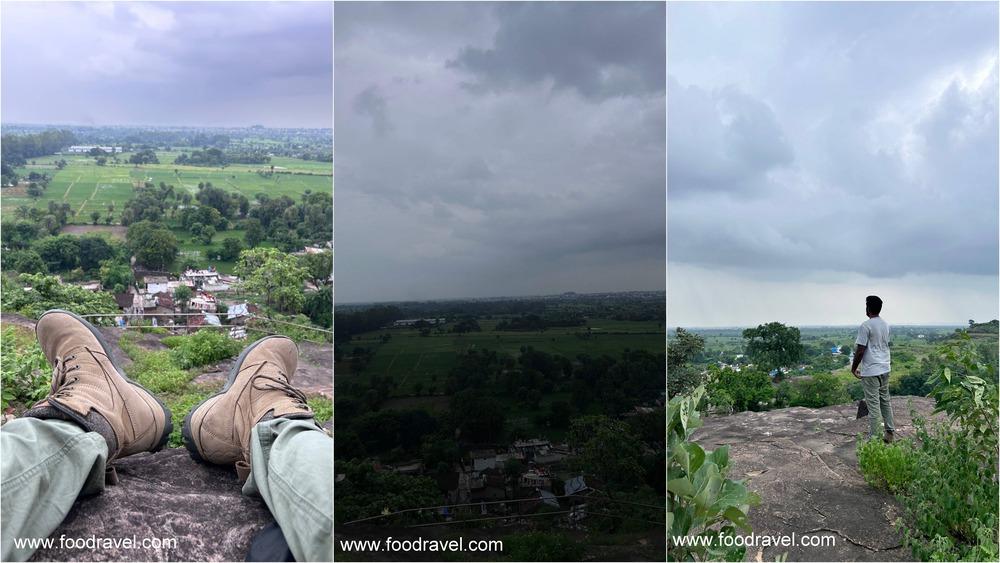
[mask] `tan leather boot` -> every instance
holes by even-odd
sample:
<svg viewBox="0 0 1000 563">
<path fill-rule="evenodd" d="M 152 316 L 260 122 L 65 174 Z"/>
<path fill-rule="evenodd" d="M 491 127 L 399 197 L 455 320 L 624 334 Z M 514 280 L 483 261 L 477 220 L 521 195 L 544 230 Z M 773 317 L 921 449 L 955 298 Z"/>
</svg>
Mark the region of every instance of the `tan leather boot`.
<svg viewBox="0 0 1000 563">
<path fill-rule="evenodd" d="M 52 390 L 49 396 L 32 407 L 22 416 L 72 421 L 89 431 L 100 433 L 108 443 L 108 461 L 145 451 L 156 451 L 164 446 L 172 430 L 171 413 L 163 403 L 139 384 L 130 380 L 113 359 L 109 348 L 100 332 L 92 325 L 74 313 L 60 310 L 49 310 L 40 317 L 35 328 L 37 339 L 46 358 L 53 367 Z"/>
<path fill-rule="evenodd" d="M 182 434 L 187 448 L 195 461 L 226 465 L 235 463 L 242 481 L 249 472 L 250 451 L 249 441 L 253 426 L 262 420 L 280 417 L 306 419 L 313 417 L 313 412 L 307 404 L 305 395 L 290 385 L 289 381 L 297 366 L 298 348 L 291 339 L 283 336 L 268 336 L 253 343 L 244 350 L 237 359 L 222 390 L 193 408 L 185 419 Z"/>
</svg>

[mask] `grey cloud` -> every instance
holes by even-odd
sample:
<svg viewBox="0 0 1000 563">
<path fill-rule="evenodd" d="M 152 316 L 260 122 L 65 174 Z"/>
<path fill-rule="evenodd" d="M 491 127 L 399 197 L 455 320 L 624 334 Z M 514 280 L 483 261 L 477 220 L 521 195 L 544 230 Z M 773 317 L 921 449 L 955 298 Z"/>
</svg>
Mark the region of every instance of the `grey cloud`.
<svg viewBox="0 0 1000 563">
<path fill-rule="evenodd" d="M 81 2 L 4 5 L 2 59 L 5 76 L 33 76 L 31 81 L 3 80 L 3 118 L 9 121 L 126 124 L 248 125 L 255 123 L 278 126 L 329 127 L 332 116 L 332 10 L 327 2 L 268 3 L 262 2 L 115 3 L 96 7 Z M 77 53 L 81 56 L 67 59 L 65 53 Z"/>
<path fill-rule="evenodd" d="M 739 268 L 745 276 L 791 282 L 818 270 L 886 279 L 909 275 L 995 276 L 998 268 L 998 229 L 997 28 L 973 22 L 986 11 L 996 16 L 996 6 L 942 4 L 845 5 L 756 5 L 706 10 L 689 5 L 671 9 L 669 110 L 669 254 L 671 262 L 711 269 Z M 713 42 L 686 41 L 691 26 L 701 23 Z M 737 92 L 738 104 L 722 103 Z M 725 24 L 729 38 L 719 31 Z"/>
<path fill-rule="evenodd" d="M 555 88 L 574 89 L 584 96 L 599 99 L 614 96 L 662 93 L 664 86 L 664 67 L 661 56 L 665 46 L 664 5 L 657 3 L 632 3 L 580 2 L 576 3 L 510 3 L 497 6 L 498 29 L 491 48 L 467 47 L 448 65 L 472 74 L 476 80 L 467 84 L 473 91 L 500 91 L 550 80 Z"/>
<path fill-rule="evenodd" d="M 377 86 L 372 85 L 368 87 L 356 96 L 354 100 L 354 108 L 358 113 L 369 116 L 372 121 L 372 125 L 375 131 L 378 136 L 384 136 L 390 129 L 390 125 L 387 117 L 386 110 L 387 103 L 385 98 L 379 94 Z"/>
<path fill-rule="evenodd" d="M 513 25 L 505 6 L 469 3 L 431 3 L 416 5 L 382 4 L 337 4 L 336 26 L 350 31 L 336 34 L 337 239 L 354 241 L 337 248 L 338 299 L 347 300 L 479 296 L 555 292 L 663 288 L 665 260 L 665 108 L 663 96 L 638 85 L 619 96 L 584 96 L 576 87 L 540 88 L 534 82 L 516 80 L 496 90 L 473 92 L 466 87 L 471 71 L 449 64 L 469 48 L 493 49 L 498 30 Z M 561 33 L 557 15 L 579 7 L 561 3 L 545 9 L 531 25 L 535 33 Z M 371 86 L 376 85 L 393 127 L 379 136 L 368 110 Z M 555 42 L 537 48 L 539 58 L 558 62 L 571 47 Z M 627 11 L 628 6 L 604 5 L 611 15 Z M 618 36 L 624 43 L 637 41 L 628 34 L 619 28 Z M 442 29 L 441 21 L 462 23 L 449 30 Z M 660 73 L 665 62 L 662 47 L 659 51 Z"/>
</svg>

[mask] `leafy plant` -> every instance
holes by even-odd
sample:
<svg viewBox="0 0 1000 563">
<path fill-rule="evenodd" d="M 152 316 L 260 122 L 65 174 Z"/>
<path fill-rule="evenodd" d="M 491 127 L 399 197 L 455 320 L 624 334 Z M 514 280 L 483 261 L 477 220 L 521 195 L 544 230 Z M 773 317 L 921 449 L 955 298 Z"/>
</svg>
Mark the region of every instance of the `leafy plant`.
<svg viewBox="0 0 1000 563">
<path fill-rule="evenodd" d="M 0 394 L 2 398 L 0 408 L 5 410 L 13 404 L 28 406 L 48 395 L 51 382 L 50 367 L 34 338 L 22 338 L 14 327 L 5 327 L 0 340 L 0 368 Z"/>
<path fill-rule="evenodd" d="M 164 344 L 171 348 L 171 353 L 180 369 L 187 369 L 205 365 L 235 356 L 243 349 L 243 343 L 229 338 L 226 334 L 211 330 L 201 330 L 190 335 L 168 337 L 163 339 Z"/>
<path fill-rule="evenodd" d="M 0 306 L 4 311 L 20 313 L 36 320 L 44 312 L 51 309 L 65 309 L 81 315 L 92 314 L 104 314 L 108 316 L 89 318 L 90 323 L 108 326 L 112 325 L 114 316 L 120 313 L 113 296 L 105 292 L 94 292 L 77 286 L 61 283 L 57 277 L 41 274 L 20 274 L 15 282 L 3 276 Z"/>
<path fill-rule="evenodd" d="M 333 414 L 333 404 L 331 400 L 321 395 L 317 395 L 309 398 L 307 402 L 314 413 L 314 417 L 317 423 L 322 424 L 330 420 Z"/>
<path fill-rule="evenodd" d="M 915 478 L 921 464 L 919 454 L 914 448 L 912 441 L 908 440 L 901 440 L 887 445 L 880 439 L 866 440 L 859 436 L 857 448 L 857 454 L 860 469 L 867 483 L 873 487 L 883 489 L 893 493 L 905 493 L 908 488 Z"/>
<path fill-rule="evenodd" d="M 796 382 L 793 386 L 793 392 L 790 406 L 802 406 L 812 408 L 817 408 L 849 402 L 850 398 L 845 389 L 844 383 L 836 376 L 831 373 L 820 373 Z"/>
<path fill-rule="evenodd" d="M 706 452 L 696 443 L 689 440 L 691 435 L 702 423 L 697 409 L 706 389 L 701 385 L 690 394 L 673 397 L 668 404 L 667 436 L 668 440 L 667 500 L 668 560 L 682 561 L 697 560 L 742 560 L 745 554 L 745 546 L 726 547 L 720 543 L 720 537 L 736 535 L 737 528 L 747 532 L 752 530 L 747 518 L 748 508 L 760 502 L 759 496 L 748 490 L 742 481 L 734 481 L 726 478 L 729 459 L 729 446 L 723 446 L 711 452 Z M 682 536 L 699 536 L 712 538 L 707 545 L 681 545 L 673 539 Z"/>
<path fill-rule="evenodd" d="M 996 561 L 998 557 L 997 536 L 997 513 L 999 504 L 997 431 L 998 397 L 996 363 L 983 363 L 979 351 L 965 334 L 941 349 L 941 356 L 946 366 L 927 381 L 932 386 L 930 394 L 937 402 L 934 413 L 947 413 L 948 422 L 932 424 L 914 414 L 917 447 L 912 448 L 912 460 L 893 465 L 890 461 L 895 454 L 877 454 L 879 446 L 860 446 L 859 460 L 873 475 L 880 472 L 887 482 L 908 479 L 910 484 L 896 486 L 897 494 L 906 509 L 905 542 L 918 560 L 943 561 Z M 914 469 L 907 474 L 906 463 L 912 463 Z"/>
<path fill-rule="evenodd" d="M 747 369 L 738 372 L 730 368 L 720 368 L 713 366 L 710 370 L 708 389 L 708 394 L 714 404 L 728 403 L 734 412 L 766 410 L 775 393 L 774 388 L 768 375 L 759 371 Z M 720 402 L 715 402 L 718 396 Z"/>
</svg>

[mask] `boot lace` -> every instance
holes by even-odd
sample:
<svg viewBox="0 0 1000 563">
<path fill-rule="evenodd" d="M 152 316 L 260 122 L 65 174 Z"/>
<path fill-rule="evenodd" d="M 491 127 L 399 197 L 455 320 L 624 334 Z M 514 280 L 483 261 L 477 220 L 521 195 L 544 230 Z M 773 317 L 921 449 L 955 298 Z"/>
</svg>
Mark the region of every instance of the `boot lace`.
<svg viewBox="0 0 1000 563">
<path fill-rule="evenodd" d="M 276 390 L 281 392 L 293 399 L 295 407 L 301 410 L 309 410 L 306 395 L 288 383 L 286 374 L 279 370 L 277 377 L 268 374 L 258 373 L 255 377 L 253 385 L 255 389 L 264 391 L 269 390 Z"/>
<path fill-rule="evenodd" d="M 67 398 L 72 396 L 73 385 L 79 380 L 79 377 L 68 375 L 72 372 L 81 369 L 78 363 L 70 364 L 77 358 L 76 353 L 65 357 L 56 357 L 55 366 L 53 370 L 52 381 L 53 398 Z"/>
</svg>

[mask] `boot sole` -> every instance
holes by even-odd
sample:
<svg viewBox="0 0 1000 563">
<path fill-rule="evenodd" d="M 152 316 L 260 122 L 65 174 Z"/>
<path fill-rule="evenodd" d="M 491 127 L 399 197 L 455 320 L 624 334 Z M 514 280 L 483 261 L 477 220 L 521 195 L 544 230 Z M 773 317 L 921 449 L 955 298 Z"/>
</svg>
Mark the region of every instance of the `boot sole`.
<svg viewBox="0 0 1000 563">
<path fill-rule="evenodd" d="M 172 413 L 164 403 L 153 393 L 137 382 L 134 381 L 128 377 L 126 372 L 118 363 L 110 352 L 111 348 L 101 333 L 96 327 L 74 312 L 58 309 L 52 309 L 42 314 L 36 322 L 40 322 L 43 317 L 50 313 L 61 313 L 69 315 L 79 321 L 90 330 L 104 349 L 107 356 L 120 375 L 124 379 L 130 384 L 141 389 L 154 399 L 162 409 L 165 416 L 165 429 L 157 444 L 149 451 L 154 453 L 161 450 L 166 444 L 173 430 L 172 417 Z"/>
<path fill-rule="evenodd" d="M 213 463 L 204 459 L 198 450 L 193 438 L 191 427 L 191 423 L 193 415 L 200 407 L 210 400 L 227 392 L 232 386 L 247 355 L 260 344 L 267 340 L 275 338 L 288 338 L 280 335 L 268 335 L 256 341 L 244 349 L 233 364 L 224 387 L 218 392 L 208 397 L 193 407 L 185 417 L 182 428 L 182 435 L 184 444 L 190 455 L 197 463 Z"/>
</svg>

